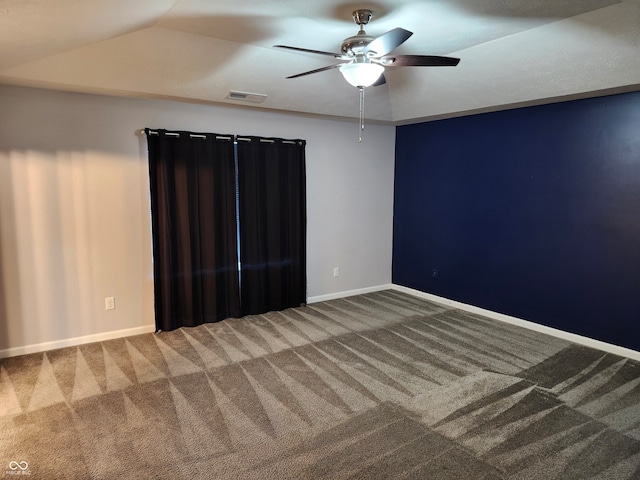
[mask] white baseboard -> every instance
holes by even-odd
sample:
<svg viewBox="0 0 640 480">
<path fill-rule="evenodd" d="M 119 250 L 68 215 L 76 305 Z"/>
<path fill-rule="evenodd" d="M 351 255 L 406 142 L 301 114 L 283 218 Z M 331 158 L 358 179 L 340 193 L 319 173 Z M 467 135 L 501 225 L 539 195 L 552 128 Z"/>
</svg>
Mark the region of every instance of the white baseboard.
<svg viewBox="0 0 640 480">
<path fill-rule="evenodd" d="M 155 331 L 155 325 L 152 325 L 134 328 L 72 338 L 49 342 L 5 349 L 0 351 L 0 359 L 21 355 L 46 351 L 61 348 L 82 345 L 88 343 L 103 341 L 146 333 L 151 333 Z M 360 289 L 312 297 L 308 298 L 308 304 L 324 301 L 341 298 L 384 290 L 393 288 L 391 284 L 387 284 Z"/>
<path fill-rule="evenodd" d="M 500 321 L 532 330 L 559 338 L 589 347 L 601 350 L 606 352 L 640 361 L 640 352 L 627 348 L 564 331 L 525 320 L 456 301 L 448 299 L 395 284 L 390 287 L 395 290 L 428 300 L 472 313 L 477 314 Z"/>
<path fill-rule="evenodd" d="M 392 284 L 384 284 L 386 285 L 381 285 L 359 289 L 347 291 L 345 291 L 329 294 L 311 297 L 308 298 L 307 303 L 309 304 L 341 298 L 362 294 L 371 293 L 394 288 Z"/>
<path fill-rule="evenodd" d="M 21 355 L 46 351 L 60 348 L 76 346 L 94 342 L 104 341 L 119 338 L 147 333 L 151 333 L 155 331 L 155 325 L 145 326 L 113 331 L 54 341 L 0 350 L 0 359 Z"/>
<path fill-rule="evenodd" d="M 395 284 L 387 284 L 311 297 L 307 298 L 309 304 L 391 289 L 448 306 L 549 335 L 617 355 L 640 361 L 640 352 L 627 348 L 564 331 L 500 313 L 495 312 L 478 307 Z M 41 352 L 54 349 L 80 345 L 147 333 L 155 332 L 155 325 L 145 326 L 113 331 L 73 338 L 0 350 L 0 359 L 21 355 Z"/>
<path fill-rule="evenodd" d="M 151 333 L 155 331 L 155 325 L 146 326 L 107 332 L 103 333 L 78 337 L 43 343 L 5 349 L 0 351 L 0 359 L 21 355 L 46 351 L 61 348 L 82 345 L 88 343 L 103 341 L 146 333 Z M 308 304 L 324 301 L 390 289 L 393 288 L 391 284 L 382 285 L 318 296 L 308 298 Z"/>
</svg>

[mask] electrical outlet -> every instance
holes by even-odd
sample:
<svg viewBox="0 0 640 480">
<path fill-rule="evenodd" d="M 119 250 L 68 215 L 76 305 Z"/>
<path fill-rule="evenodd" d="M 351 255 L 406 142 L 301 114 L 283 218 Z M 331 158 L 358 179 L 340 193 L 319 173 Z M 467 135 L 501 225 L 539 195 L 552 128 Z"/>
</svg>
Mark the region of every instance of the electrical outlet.
<svg viewBox="0 0 640 480">
<path fill-rule="evenodd" d="M 333 272 L 333 276 L 335 277 L 339 277 L 340 273 L 339 271 L 339 267 L 334 267 Z"/>
<path fill-rule="evenodd" d="M 114 310 L 115 308 L 115 297 L 106 297 L 105 300 L 105 310 Z"/>
</svg>

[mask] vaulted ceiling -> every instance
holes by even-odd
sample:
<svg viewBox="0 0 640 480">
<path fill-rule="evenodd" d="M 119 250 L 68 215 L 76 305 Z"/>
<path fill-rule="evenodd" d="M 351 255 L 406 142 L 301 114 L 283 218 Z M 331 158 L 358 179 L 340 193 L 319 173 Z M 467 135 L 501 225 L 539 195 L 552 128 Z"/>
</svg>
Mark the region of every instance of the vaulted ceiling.
<svg viewBox="0 0 640 480">
<path fill-rule="evenodd" d="M 0 0 L 0 82 L 75 91 L 176 99 L 195 102 L 246 105 L 258 108 L 341 117 L 358 116 L 358 92 L 334 69 L 294 79 L 284 77 L 336 63 L 332 57 L 281 50 L 272 46 L 282 44 L 339 53 L 342 40 L 358 33 L 350 13 L 357 8 L 369 8 L 375 13 L 365 31 L 374 37 L 398 26 L 415 33 L 393 53 L 452 56 L 462 59 L 457 67 L 403 67 L 386 72 L 387 84 L 366 89 L 366 118 L 396 124 L 468 113 L 620 91 L 640 90 L 640 0 L 381 0 L 357 2 L 323 0 Z M 266 100 L 259 105 L 226 98 L 230 90 L 266 94 Z"/>
</svg>

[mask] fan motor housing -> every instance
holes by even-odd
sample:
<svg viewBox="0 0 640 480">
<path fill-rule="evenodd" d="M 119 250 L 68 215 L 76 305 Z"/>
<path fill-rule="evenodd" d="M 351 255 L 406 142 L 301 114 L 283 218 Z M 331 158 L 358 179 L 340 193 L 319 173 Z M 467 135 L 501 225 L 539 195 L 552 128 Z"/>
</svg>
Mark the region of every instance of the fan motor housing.
<svg viewBox="0 0 640 480">
<path fill-rule="evenodd" d="M 362 30 L 355 36 L 350 37 L 344 40 L 341 46 L 341 50 L 343 54 L 350 56 L 356 55 L 361 52 L 363 48 L 367 46 L 375 38 L 368 35 Z"/>
</svg>

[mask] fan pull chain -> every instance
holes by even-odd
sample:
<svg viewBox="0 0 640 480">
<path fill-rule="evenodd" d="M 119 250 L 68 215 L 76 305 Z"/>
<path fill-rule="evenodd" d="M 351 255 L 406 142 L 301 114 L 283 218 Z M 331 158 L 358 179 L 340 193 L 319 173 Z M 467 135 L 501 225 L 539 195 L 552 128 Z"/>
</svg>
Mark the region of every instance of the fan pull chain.
<svg viewBox="0 0 640 480">
<path fill-rule="evenodd" d="M 361 143 L 362 141 L 362 133 L 365 127 L 364 122 L 364 87 L 360 86 L 359 88 L 358 86 L 359 91 L 360 105 L 359 130 L 359 135 L 358 142 Z"/>
</svg>

